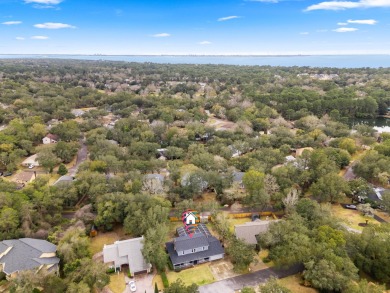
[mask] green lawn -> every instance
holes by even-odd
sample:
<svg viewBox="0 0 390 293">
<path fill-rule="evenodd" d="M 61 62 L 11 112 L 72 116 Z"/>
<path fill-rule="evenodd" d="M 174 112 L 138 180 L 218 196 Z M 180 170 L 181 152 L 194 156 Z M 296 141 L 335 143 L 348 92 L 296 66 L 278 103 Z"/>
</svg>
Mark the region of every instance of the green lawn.
<svg viewBox="0 0 390 293">
<path fill-rule="evenodd" d="M 301 278 L 299 274 L 297 274 L 285 278 L 279 279 L 279 281 L 278 282 L 285 287 L 291 290 L 292 293 L 316 293 L 319 291 L 315 289 L 310 287 L 306 287 L 300 284 L 301 280 Z"/>
<path fill-rule="evenodd" d="M 167 278 L 168 276 L 169 283 L 172 283 L 179 279 L 181 279 L 186 285 L 190 285 L 193 283 L 200 285 L 211 283 L 215 280 L 210 269 L 208 264 L 203 264 L 197 266 L 193 268 L 187 269 L 180 272 L 176 272 L 172 271 L 167 273 Z"/>
<path fill-rule="evenodd" d="M 332 205 L 332 211 L 335 217 L 336 217 L 342 220 L 345 224 L 354 229 L 361 230 L 363 230 L 363 227 L 359 226 L 359 223 L 365 223 L 367 219 L 368 220 L 370 224 L 379 224 L 379 222 L 372 218 L 363 216 L 359 211 L 355 210 L 347 209 L 343 208 L 340 204 L 336 204 Z"/>
</svg>

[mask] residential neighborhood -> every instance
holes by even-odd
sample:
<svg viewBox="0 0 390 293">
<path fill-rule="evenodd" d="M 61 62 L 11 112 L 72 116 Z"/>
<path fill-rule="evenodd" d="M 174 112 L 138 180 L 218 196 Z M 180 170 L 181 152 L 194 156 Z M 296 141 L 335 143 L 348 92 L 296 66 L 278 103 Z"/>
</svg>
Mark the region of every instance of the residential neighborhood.
<svg viewBox="0 0 390 293">
<path fill-rule="evenodd" d="M 54 292 L 65 293 L 88 292 L 122 293 L 135 292 L 157 293 L 270 292 L 267 288 L 278 288 L 278 292 L 360 292 L 355 288 L 369 288 L 367 292 L 384 292 L 390 284 L 389 262 L 390 196 L 390 133 L 376 131 L 371 123 L 386 123 L 390 101 L 386 96 L 388 69 L 337 69 L 253 66 L 167 64 L 74 60 L 17 60 L 0 61 L 0 292 Z"/>
</svg>

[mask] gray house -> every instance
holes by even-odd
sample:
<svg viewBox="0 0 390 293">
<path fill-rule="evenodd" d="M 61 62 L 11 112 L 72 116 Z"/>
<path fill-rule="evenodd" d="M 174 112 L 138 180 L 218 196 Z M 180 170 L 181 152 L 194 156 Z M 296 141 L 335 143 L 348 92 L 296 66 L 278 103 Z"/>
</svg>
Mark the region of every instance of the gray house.
<svg viewBox="0 0 390 293">
<path fill-rule="evenodd" d="M 277 221 L 258 220 L 253 222 L 248 222 L 244 224 L 234 226 L 236 238 L 243 240 L 245 243 L 253 245 L 257 245 L 257 236 L 268 231 L 270 223 L 272 222 L 276 222 Z"/>
<path fill-rule="evenodd" d="M 174 268 L 177 269 L 183 268 L 210 261 L 221 259 L 224 257 L 224 249 L 218 239 L 211 235 L 205 224 L 199 224 L 195 229 L 191 235 L 182 227 L 177 229 L 178 235 L 180 235 L 171 242 L 166 243 L 166 248 Z"/>
<path fill-rule="evenodd" d="M 11 278 L 21 271 L 32 270 L 36 272 L 43 270 L 56 273 L 58 272 L 59 264 L 60 259 L 56 257 L 56 246 L 48 241 L 29 238 L 22 238 L 20 239 L 4 240 L 0 242 L 0 271 L 3 271 L 7 276 L 7 278 Z"/>
<path fill-rule="evenodd" d="M 124 264 L 128 266 L 132 276 L 139 273 L 149 273 L 151 270 L 151 264 L 147 263 L 144 258 L 142 254 L 143 244 L 144 239 L 142 235 L 142 237 L 125 240 L 121 241 L 117 241 L 111 245 L 104 245 L 103 252 L 103 257 L 104 263 L 109 263 L 112 267 L 121 269 Z"/>
</svg>

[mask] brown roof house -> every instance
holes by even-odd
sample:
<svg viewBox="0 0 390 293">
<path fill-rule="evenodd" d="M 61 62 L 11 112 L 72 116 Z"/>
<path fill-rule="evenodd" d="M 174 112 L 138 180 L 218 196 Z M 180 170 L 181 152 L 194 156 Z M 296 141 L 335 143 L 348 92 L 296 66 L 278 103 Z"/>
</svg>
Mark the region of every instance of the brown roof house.
<svg viewBox="0 0 390 293">
<path fill-rule="evenodd" d="M 45 270 L 49 272 L 58 273 L 59 263 L 60 259 L 56 255 L 56 246 L 48 241 L 44 240 L 28 238 L 22 238 L 20 239 L 4 240 L 0 242 L 0 271 L 4 272 L 9 279 L 15 276 L 22 271 L 32 270 L 36 272 L 41 270 Z"/>
<path fill-rule="evenodd" d="M 50 133 L 46 135 L 42 140 L 43 144 L 50 144 L 57 143 L 59 138 L 58 137 L 58 136 Z"/>
<path fill-rule="evenodd" d="M 22 172 L 16 174 L 14 178 L 14 181 L 18 183 L 23 184 L 31 183 L 36 177 L 35 172 L 22 171 Z"/>
<path fill-rule="evenodd" d="M 235 225 L 235 234 L 237 238 L 242 240 L 246 243 L 252 245 L 257 245 L 257 240 L 256 236 L 262 233 L 264 233 L 268 231 L 270 223 L 276 221 L 259 220 L 257 220 L 253 222 L 248 222 L 244 224 L 239 225 Z"/>
<path fill-rule="evenodd" d="M 123 265 L 129 266 L 129 270 L 132 276 L 139 273 L 149 273 L 151 270 L 151 264 L 146 262 L 142 254 L 143 245 L 144 237 L 142 237 L 125 240 L 121 241 L 117 241 L 113 244 L 109 245 L 104 245 L 103 252 L 103 257 L 104 263 L 108 263 L 117 270 L 118 268 L 120 271 Z"/>
</svg>

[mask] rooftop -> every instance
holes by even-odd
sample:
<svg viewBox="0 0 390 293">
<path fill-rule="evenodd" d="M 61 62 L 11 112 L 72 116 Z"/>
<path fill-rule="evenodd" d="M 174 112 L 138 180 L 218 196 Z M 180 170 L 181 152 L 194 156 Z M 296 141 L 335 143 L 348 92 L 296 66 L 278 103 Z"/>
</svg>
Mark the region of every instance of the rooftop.
<svg viewBox="0 0 390 293">
<path fill-rule="evenodd" d="M 42 264 L 53 265 L 57 266 L 59 262 L 59 258 L 55 257 L 49 257 L 41 258 L 42 254 L 47 253 L 56 253 L 56 246 L 53 244 L 45 240 L 34 239 L 30 238 L 23 238 L 19 239 L 5 240 L 0 243 L 0 253 L 4 253 L 8 249 L 10 249 L 7 254 L 3 255 L 0 259 L 0 261 L 3 265 L 3 270 L 7 275 L 11 274 L 15 272 L 34 269 L 38 269 Z"/>
<path fill-rule="evenodd" d="M 256 235 L 258 235 L 267 231 L 268 231 L 269 226 L 272 221 L 267 221 L 257 220 L 259 221 L 249 222 L 239 225 L 235 225 L 235 233 L 236 237 L 240 239 L 249 244 L 251 244 L 256 245 L 257 243 Z"/>
</svg>

